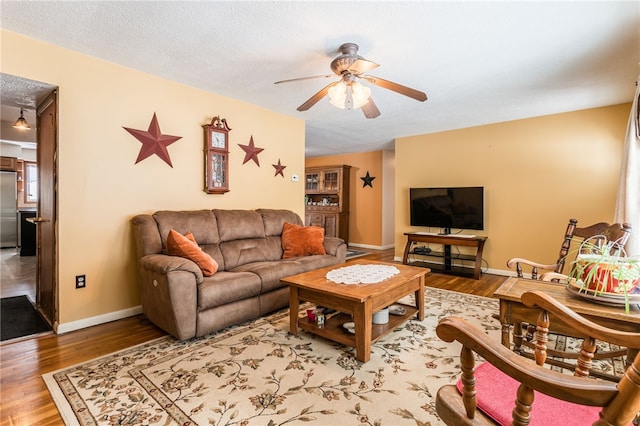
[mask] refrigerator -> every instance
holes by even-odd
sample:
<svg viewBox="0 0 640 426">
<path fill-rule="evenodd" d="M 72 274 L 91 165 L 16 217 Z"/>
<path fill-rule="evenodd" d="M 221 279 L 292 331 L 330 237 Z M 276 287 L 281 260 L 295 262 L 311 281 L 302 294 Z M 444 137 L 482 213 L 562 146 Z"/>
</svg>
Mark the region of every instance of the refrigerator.
<svg viewBox="0 0 640 426">
<path fill-rule="evenodd" d="M 17 183 L 15 171 L 0 171 L 0 248 L 17 247 L 18 243 L 17 202 Z"/>
</svg>

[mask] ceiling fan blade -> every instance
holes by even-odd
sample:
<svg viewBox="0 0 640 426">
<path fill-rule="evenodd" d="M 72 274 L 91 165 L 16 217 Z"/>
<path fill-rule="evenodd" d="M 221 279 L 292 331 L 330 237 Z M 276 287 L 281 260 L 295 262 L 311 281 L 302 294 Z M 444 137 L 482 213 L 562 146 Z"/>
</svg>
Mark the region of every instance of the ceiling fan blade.
<svg viewBox="0 0 640 426">
<path fill-rule="evenodd" d="M 377 107 L 373 100 L 374 99 L 370 97 L 368 102 L 362 106 L 361 107 L 362 110 L 364 114 L 367 119 L 372 119 L 377 117 L 381 114 Z"/>
<path fill-rule="evenodd" d="M 273 84 L 276 84 L 285 83 L 299 81 L 314 79 L 321 78 L 328 78 L 337 77 L 335 76 L 337 75 L 334 74 L 330 75 L 321 75 L 305 77 L 290 79 L 278 81 Z"/>
<path fill-rule="evenodd" d="M 330 88 L 339 83 L 339 82 L 334 82 L 329 84 L 323 88 L 297 108 L 298 111 L 305 111 L 309 109 L 317 103 L 321 99 L 327 95 Z"/>
<path fill-rule="evenodd" d="M 348 71 L 353 74 L 358 75 L 362 74 L 372 69 L 379 67 L 379 65 L 371 61 L 364 59 L 358 59 L 349 67 Z"/>
<path fill-rule="evenodd" d="M 427 95 L 423 92 L 386 80 L 377 77 L 371 76 L 363 76 L 361 77 L 373 84 L 386 89 L 391 90 L 406 96 L 410 97 L 419 101 L 423 102 L 427 99 Z"/>
</svg>

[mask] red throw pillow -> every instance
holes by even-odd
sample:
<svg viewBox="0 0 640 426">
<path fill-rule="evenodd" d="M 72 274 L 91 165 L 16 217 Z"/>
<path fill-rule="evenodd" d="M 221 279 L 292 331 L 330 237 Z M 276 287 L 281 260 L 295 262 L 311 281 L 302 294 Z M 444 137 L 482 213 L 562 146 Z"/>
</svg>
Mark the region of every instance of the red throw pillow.
<svg viewBox="0 0 640 426">
<path fill-rule="evenodd" d="M 324 239 L 324 229 L 316 226 L 302 226 L 289 223 L 285 223 L 283 227 L 282 236 L 283 258 L 291 258 L 312 255 L 322 255 L 326 254 L 323 243 Z"/>
<path fill-rule="evenodd" d="M 193 261 L 202 271 L 204 276 L 212 276 L 218 269 L 218 265 L 216 261 L 199 247 L 192 233 L 188 232 L 184 235 L 172 229 L 171 229 L 168 235 L 166 244 L 168 255 L 184 257 Z"/>
</svg>

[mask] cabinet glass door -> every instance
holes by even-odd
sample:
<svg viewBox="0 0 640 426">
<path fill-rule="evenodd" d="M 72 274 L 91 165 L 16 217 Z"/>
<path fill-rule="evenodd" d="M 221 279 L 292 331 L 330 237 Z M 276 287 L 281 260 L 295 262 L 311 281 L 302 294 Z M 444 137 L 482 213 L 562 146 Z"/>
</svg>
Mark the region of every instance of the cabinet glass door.
<svg viewBox="0 0 640 426">
<path fill-rule="evenodd" d="M 336 191 L 338 190 L 338 186 L 339 172 L 337 171 L 326 171 L 324 174 L 324 189 L 328 191 Z"/>
<path fill-rule="evenodd" d="M 306 191 L 318 191 L 319 189 L 319 181 L 320 179 L 319 172 L 314 172 L 310 173 L 306 173 Z"/>
</svg>

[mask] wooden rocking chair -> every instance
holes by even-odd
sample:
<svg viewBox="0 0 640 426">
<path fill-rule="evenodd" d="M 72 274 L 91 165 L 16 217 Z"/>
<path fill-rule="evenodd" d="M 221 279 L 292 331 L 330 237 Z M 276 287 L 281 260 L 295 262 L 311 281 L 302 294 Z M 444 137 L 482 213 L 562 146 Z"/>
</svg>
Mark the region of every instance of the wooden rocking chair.
<svg viewBox="0 0 640 426">
<path fill-rule="evenodd" d="M 522 302 L 527 306 L 540 308 L 535 341 L 535 361 L 519 356 L 490 337 L 480 328 L 460 318 L 450 317 L 443 319 L 435 329 L 442 340 L 449 342 L 456 340 L 463 345 L 460 358 L 462 373 L 461 378 L 457 385 L 446 385 L 439 389 L 436 401 L 436 410 L 441 419 L 448 425 L 528 425 L 534 419 L 538 422 L 530 424 L 626 425 L 630 425 L 640 410 L 640 354 L 630 361 L 624 375 L 618 383 L 588 377 L 597 340 L 640 349 L 640 333 L 622 332 L 603 327 L 588 320 L 541 292 L 527 292 L 522 297 Z M 544 368 L 550 316 L 577 330 L 575 334 L 584 338 L 574 376 Z M 476 354 L 487 360 L 476 367 L 475 362 Z"/>
<path fill-rule="evenodd" d="M 562 273 L 565 265 L 565 260 L 569 251 L 572 242 L 576 237 L 582 241 L 593 238 L 595 244 L 600 244 L 605 241 L 613 242 L 617 242 L 617 246 L 622 247 L 629 238 L 631 230 L 631 225 L 627 223 L 621 224 L 617 223 L 611 225 L 607 223 L 603 222 L 582 228 L 577 228 L 577 219 L 570 219 L 568 223 L 558 257 L 555 263 L 551 264 L 544 264 L 521 258 L 512 258 L 507 262 L 507 266 L 511 269 L 515 268 L 518 277 L 524 278 L 523 265 L 529 266 L 531 279 L 540 279 L 540 269 L 544 272 Z"/>
<path fill-rule="evenodd" d="M 509 268 L 515 268 L 519 278 L 524 276 L 522 265 L 527 265 L 530 269 L 531 279 L 558 282 L 566 281 L 568 277 L 562 274 L 565 265 L 565 261 L 572 242 L 581 242 L 589 238 L 591 245 L 600 245 L 606 242 L 616 242 L 614 249 L 623 247 L 630 235 L 631 225 L 627 223 L 619 224 L 610 224 L 602 222 L 582 228 L 576 226 L 578 221 L 574 219 L 570 219 L 565 232 L 558 259 L 555 264 L 543 264 L 520 258 L 513 258 L 506 263 Z M 571 361 L 577 359 L 577 354 L 567 352 L 560 347 L 548 347 L 548 353 L 553 358 L 549 360 L 550 364 L 572 369 Z M 596 356 L 597 359 L 613 359 L 623 357 L 626 353 L 626 347 L 611 346 L 606 350 L 600 350 Z M 533 324 L 524 324 L 520 325 L 525 329 L 522 334 L 528 337 L 523 342 L 523 346 L 532 349 L 533 345 L 532 339 L 535 328 Z M 615 369 L 613 374 L 601 374 L 600 376 L 613 380 L 617 380 Z M 575 336 L 556 335 L 558 342 L 564 342 L 567 337 L 577 337 Z M 521 355 L 532 355 L 524 351 L 519 351 Z"/>
</svg>

